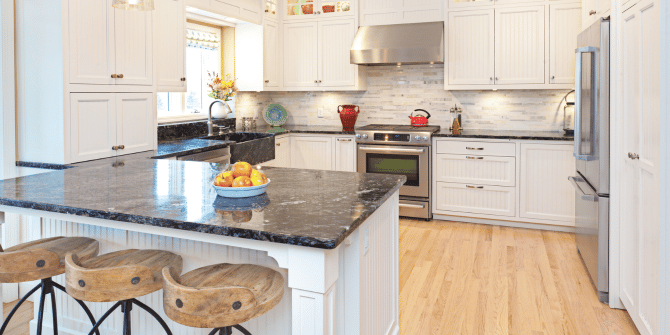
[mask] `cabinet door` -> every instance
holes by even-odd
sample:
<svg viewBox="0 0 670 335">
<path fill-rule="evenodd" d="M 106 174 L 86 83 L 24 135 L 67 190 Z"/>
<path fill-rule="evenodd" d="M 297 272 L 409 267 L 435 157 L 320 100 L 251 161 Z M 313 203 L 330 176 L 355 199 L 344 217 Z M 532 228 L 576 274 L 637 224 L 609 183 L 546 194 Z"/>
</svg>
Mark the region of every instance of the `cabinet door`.
<svg viewBox="0 0 670 335">
<path fill-rule="evenodd" d="M 115 73 L 115 52 L 114 11 L 111 0 L 92 1 L 88 0 L 69 0 L 69 68 L 69 81 L 73 84 L 114 84 L 115 80 L 110 76 Z"/>
<path fill-rule="evenodd" d="M 318 136 L 292 136 L 290 141 L 291 145 L 290 154 L 291 168 L 325 170 L 333 170 L 333 164 L 332 160 L 333 156 L 332 141 L 332 137 Z"/>
<path fill-rule="evenodd" d="M 111 148 L 116 145 L 117 132 L 116 131 L 116 102 L 114 93 L 71 93 L 70 98 L 70 141 L 69 146 L 71 162 L 78 162 L 115 156 L 116 152 Z"/>
<path fill-rule="evenodd" d="M 463 184 L 436 182 L 436 209 L 446 211 L 479 214 L 507 216 L 515 216 L 516 198 L 516 187 L 504 187 Z"/>
<path fill-rule="evenodd" d="M 353 86 L 356 82 L 356 75 L 357 65 L 352 65 L 350 59 L 350 51 L 356 32 L 355 18 L 334 20 L 320 21 L 318 25 L 318 43 L 319 55 L 318 60 L 319 68 L 318 75 L 319 81 L 318 86 Z"/>
<path fill-rule="evenodd" d="M 577 47 L 577 36 L 581 31 L 581 7 L 578 2 L 577 4 L 570 4 L 550 5 L 550 78 L 549 83 L 556 84 L 569 84 L 574 83 L 575 69 L 575 53 L 574 51 Z"/>
<path fill-rule="evenodd" d="M 484 185 L 503 186 L 516 186 L 516 157 L 481 156 L 465 155 L 443 154 L 437 154 L 436 159 L 434 172 L 435 180 L 438 181 Z"/>
<path fill-rule="evenodd" d="M 337 171 L 356 172 L 357 168 L 357 152 L 356 143 L 353 137 L 336 137 L 335 140 L 335 170 Z"/>
<path fill-rule="evenodd" d="M 116 93 L 116 99 L 117 117 L 116 121 L 117 137 L 116 145 L 123 146 L 118 153 L 122 155 L 145 151 L 155 149 L 154 143 L 156 138 L 156 127 L 154 102 L 152 93 Z"/>
<path fill-rule="evenodd" d="M 291 167 L 290 154 L 290 137 L 286 136 L 280 139 L 276 139 L 275 156 L 274 167 L 280 167 L 287 168 Z"/>
<path fill-rule="evenodd" d="M 446 44 L 448 49 L 448 81 L 450 85 L 467 84 L 494 84 L 494 34 L 494 9 L 472 11 L 450 12 L 448 20 L 448 40 Z"/>
<path fill-rule="evenodd" d="M 279 46 L 279 26 L 277 22 L 265 20 L 263 27 L 263 56 L 264 86 L 267 87 L 279 87 L 279 71 L 280 67 Z"/>
<path fill-rule="evenodd" d="M 314 7 L 320 18 L 325 17 L 352 16 L 356 15 L 356 10 L 358 5 L 356 0 L 343 0 L 339 1 L 333 0 L 319 0 L 318 6 Z M 438 1 L 436 0 L 428 0 L 431 1 Z M 368 1 L 370 0 L 363 0 Z"/>
<path fill-rule="evenodd" d="M 506 84 L 541 84 L 545 82 L 545 25 L 544 6 L 533 6 L 529 7 L 500 8 L 495 10 L 495 83 L 499 85 Z"/>
<path fill-rule="evenodd" d="M 134 11 L 114 9 L 115 31 L 116 67 L 116 74 L 123 77 L 115 80 L 117 85 L 145 85 L 149 86 L 153 84 L 153 69 L 152 16 L 153 11 Z"/>
<path fill-rule="evenodd" d="M 155 19 L 156 34 L 155 39 L 157 55 L 156 59 L 157 65 L 157 84 L 159 92 L 186 92 L 185 71 L 185 11 L 184 0 L 162 0 L 156 2 Z"/>
<path fill-rule="evenodd" d="M 317 22 L 302 22 L 296 23 L 284 24 L 283 44 L 284 54 L 284 85 L 288 87 L 315 87 L 318 79 L 317 67 L 318 61 L 317 57 L 318 53 L 317 40 L 318 36 Z"/>
<path fill-rule="evenodd" d="M 575 190 L 567 178 L 574 175 L 576 161 L 573 156 L 574 145 L 550 145 L 521 143 L 520 172 L 520 217 L 544 220 L 561 221 L 563 225 L 574 225 L 575 211 Z"/>
</svg>

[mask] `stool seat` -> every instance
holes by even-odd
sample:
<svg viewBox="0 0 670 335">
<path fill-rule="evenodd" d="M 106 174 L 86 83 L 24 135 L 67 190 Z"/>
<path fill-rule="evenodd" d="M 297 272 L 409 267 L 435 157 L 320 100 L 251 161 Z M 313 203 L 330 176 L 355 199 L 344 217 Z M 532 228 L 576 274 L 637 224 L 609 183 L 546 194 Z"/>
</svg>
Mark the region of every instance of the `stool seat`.
<svg viewBox="0 0 670 335">
<path fill-rule="evenodd" d="M 0 252 L 0 282 L 5 283 L 12 283 L 25 282 L 44 279 L 59 275 L 65 273 L 65 265 L 64 261 L 66 254 L 71 253 L 82 260 L 87 260 L 97 255 L 99 248 L 99 242 L 93 239 L 84 237 L 54 237 L 25 243 L 17 245 Z"/>
<path fill-rule="evenodd" d="M 162 269 L 166 267 L 170 268 L 177 274 L 181 273 L 182 267 L 182 258 L 174 253 L 158 250 L 146 250 L 128 249 L 106 254 L 85 260 L 78 259 L 75 254 L 68 254 L 65 259 L 66 267 L 66 285 L 67 293 L 77 299 L 92 302 L 99 302 L 122 301 L 136 298 L 159 290 L 163 287 Z"/>
<path fill-rule="evenodd" d="M 167 316 L 178 323 L 191 327 L 202 328 L 222 328 L 236 325 L 260 316 L 274 307 L 281 301 L 284 293 L 284 278 L 279 272 L 263 266 L 244 264 L 216 264 L 191 271 L 179 277 L 174 276 L 174 272 L 167 268 L 163 269 L 164 283 L 164 309 Z"/>
</svg>

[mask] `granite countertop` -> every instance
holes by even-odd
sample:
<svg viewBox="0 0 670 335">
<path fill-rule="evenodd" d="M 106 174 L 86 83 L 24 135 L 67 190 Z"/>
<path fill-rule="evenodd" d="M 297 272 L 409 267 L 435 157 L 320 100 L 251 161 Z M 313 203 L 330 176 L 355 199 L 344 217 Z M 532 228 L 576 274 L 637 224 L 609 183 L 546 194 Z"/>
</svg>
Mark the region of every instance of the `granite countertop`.
<svg viewBox="0 0 670 335">
<path fill-rule="evenodd" d="M 563 132 L 539 131 L 519 131 L 511 130 L 507 131 L 503 130 L 463 130 L 462 135 L 453 135 L 449 129 L 441 129 L 441 131 L 433 135 L 435 137 L 448 137 L 471 138 L 498 139 L 521 140 L 541 140 L 564 141 L 574 141 L 574 135 L 567 135 Z"/>
<path fill-rule="evenodd" d="M 396 176 L 345 172 L 268 168 L 265 171 L 271 182 L 266 195 L 239 200 L 218 198 L 209 182 L 216 174 L 207 163 L 168 160 L 134 159 L 123 163 L 84 165 L 69 169 L 0 181 L 0 205 L 4 205 L 67 214 L 235 237 L 327 249 L 334 249 L 354 230 L 390 197 L 407 179 L 403 176 Z"/>
</svg>

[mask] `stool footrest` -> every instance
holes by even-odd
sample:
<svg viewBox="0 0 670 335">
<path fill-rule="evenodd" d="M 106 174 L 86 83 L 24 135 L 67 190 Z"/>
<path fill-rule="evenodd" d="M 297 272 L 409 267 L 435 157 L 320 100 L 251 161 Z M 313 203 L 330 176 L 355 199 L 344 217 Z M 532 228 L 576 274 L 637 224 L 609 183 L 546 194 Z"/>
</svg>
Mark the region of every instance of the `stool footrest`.
<svg viewBox="0 0 670 335">
<path fill-rule="evenodd" d="M 165 321 L 152 309 L 143 303 L 134 298 L 131 299 L 120 301 L 114 304 L 98 321 L 91 330 L 88 335 L 92 335 L 97 332 L 102 323 L 120 306 L 124 315 L 124 324 L 123 335 L 131 335 L 131 331 L 130 314 L 132 310 L 132 306 L 136 305 L 147 312 L 157 321 L 161 324 L 167 335 L 173 335 Z"/>
<path fill-rule="evenodd" d="M 210 335 L 233 335 L 232 330 L 234 328 L 241 332 L 244 335 L 252 335 L 249 331 L 240 325 L 233 325 L 235 326 L 231 326 L 213 329 L 209 334 Z"/>
</svg>

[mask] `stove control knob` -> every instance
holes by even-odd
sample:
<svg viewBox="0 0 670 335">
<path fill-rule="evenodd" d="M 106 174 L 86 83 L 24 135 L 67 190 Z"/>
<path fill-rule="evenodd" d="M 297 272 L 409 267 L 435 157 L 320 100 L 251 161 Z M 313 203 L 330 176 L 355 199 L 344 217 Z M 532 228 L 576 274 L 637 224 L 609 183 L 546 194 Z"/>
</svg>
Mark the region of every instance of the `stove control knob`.
<svg viewBox="0 0 670 335">
<path fill-rule="evenodd" d="M 361 136 L 360 134 L 356 134 L 355 136 L 358 140 L 359 138 L 360 140 Z"/>
<path fill-rule="evenodd" d="M 417 135 L 416 137 L 415 135 L 415 140 L 419 141 L 421 138 L 421 137 Z"/>
<path fill-rule="evenodd" d="M 363 134 L 362 137 L 363 139 L 367 139 L 368 137 L 368 135 L 367 134 Z"/>
<path fill-rule="evenodd" d="M 427 136 L 423 136 L 423 140 L 426 141 L 428 140 L 428 137 Z"/>
</svg>

